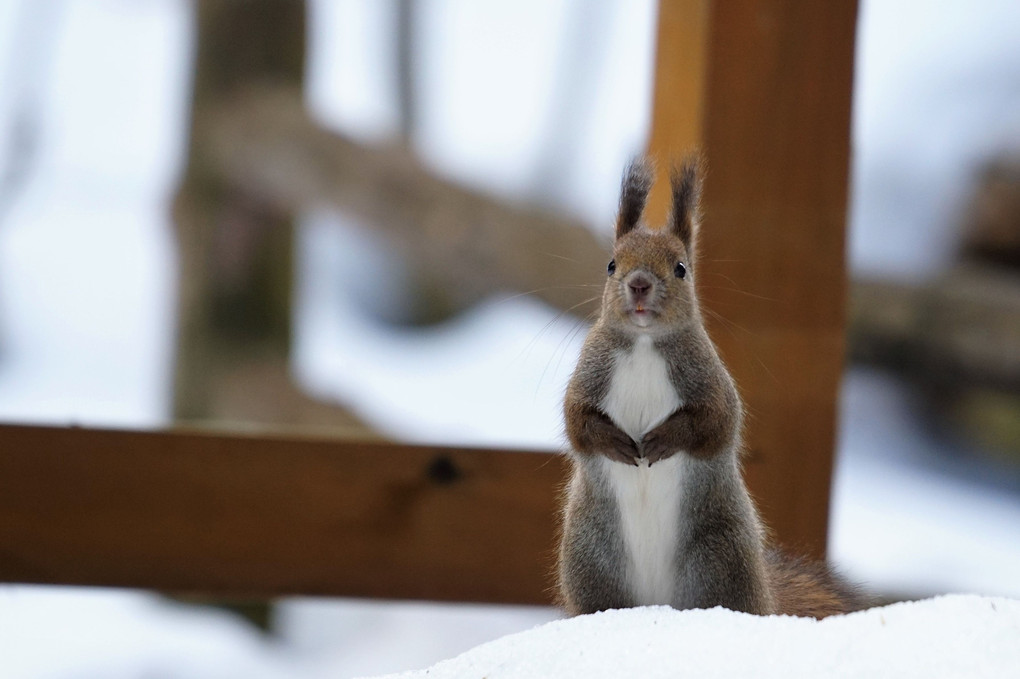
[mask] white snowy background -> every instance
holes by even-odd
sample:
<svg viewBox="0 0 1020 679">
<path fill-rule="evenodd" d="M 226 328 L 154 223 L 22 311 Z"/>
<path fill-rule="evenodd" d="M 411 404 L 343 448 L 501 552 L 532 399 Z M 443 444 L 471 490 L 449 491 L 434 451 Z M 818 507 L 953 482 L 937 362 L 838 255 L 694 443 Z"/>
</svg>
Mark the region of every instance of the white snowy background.
<svg viewBox="0 0 1020 679">
<path fill-rule="evenodd" d="M 168 203 L 182 159 L 192 36 L 184 0 L 0 0 L 0 420 L 151 428 L 168 423 L 176 269 Z M 436 170 L 503 196 L 546 200 L 609 229 L 622 165 L 643 146 L 648 124 L 655 13 L 652 0 L 521 0 L 480 3 L 463 0 L 426 2 L 420 65 L 424 101 L 416 147 Z M 860 19 L 853 136 L 854 166 L 849 251 L 853 270 L 922 277 L 936 273 L 954 251 L 953 231 L 973 168 L 998 149 L 1020 147 L 1020 4 L 1011 1 L 891 2 L 864 0 Z M 406 440 L 552 449 L 558 445 L 558 402 L 584 330 L 529 298 L 496 299 L 439 328 L 403 333 L 371 321 L 348 290 L 360 267 L 384 266 L 385 258 L 340 215 L 309 213 L 301 230 L 294 371 L 307 388 L 324 397 L 357 398 L 362 415 L 392 435 Z M 557 618 L 553 609 L 300 599 L 281 602 L 277 637 L 267 640 L 228 614 L 187 608 L 142 592 L 0 585 L 0 677 L 199 677 L 356 676 L 423 667 L 489 640 Z M 966 457 L 967 451 L 935 437 L 923 424 L 910 388 L 881 373 L 855 369 L 844 380 L 830 550 L 837 565 L 878 592 L 965 592 L 1020 597 L 1020 497 L 1009 487 L 931 460 Z M 313 1 L 308 103 L 324 123 L 368 140 L 384 138 L 396 129 L 389 28 L 391 3 L 374 0 Z M 37 146 L 22 177 L 6 175 L 17 137 L 9 133 L 26 112 L 39 116 Z M 586 76 L 569 85 L 584 107 L 563 104 L 565 41 L 589 45 Z M 566 110 L 574 121 L 568 134 L 552 136 L 551 112 Z"/>
</svg>

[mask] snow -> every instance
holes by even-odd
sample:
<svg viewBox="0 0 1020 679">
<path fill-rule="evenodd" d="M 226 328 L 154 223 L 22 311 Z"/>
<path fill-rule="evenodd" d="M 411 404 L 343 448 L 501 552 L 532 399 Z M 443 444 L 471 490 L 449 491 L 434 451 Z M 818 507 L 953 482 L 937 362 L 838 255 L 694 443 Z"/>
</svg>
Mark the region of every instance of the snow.
<svg viewBox="0 0 1020 679">
<path fill-rule="evenodd" d="M 498 617 L 491 607 L 352 602 L 343 610 L 325 611 L 331 626 L 324 626 L 322 614 L 285 624 L 283 636 L 269 639 L 225 613 L 183 606 L 146 593 L 78 588 L 5 587 L 0 592 L 0 659 L 4 679 L 95 676 L 113 679 L 147 676 L 209 677 L 248 677 L 258 679 L 350 677 L 436 663 L 431 668 L 385 675 L 391 679 L 485 677 L 492 679 L 555 677 L 743 677 L 796 679 L 800 677 L 1013 677 L 1020 662 L 1020 600 L 969 595 L 944 596 L 918 602 L 902 603 L 820 621 L 788 617 L 758 617 L 722 609 L 678 611 L 661 606 L 619 610 L 555 621 L 555 612 L 507 606 Z M 283 610 L 282 618 L 292 618 L 294 611 Z"/>
<path fill-rule="evenodd" d="M 97 588 L 17 586 L 0 586 L 0 678 L 25 679 L 92 676 L 113 679 L 150 677 L 283 679 L 297 677 L 341 679 L 362 674 L 399 671 L 424 666 L 461 653 L 489 640 L 556 619 L 560 615 L 550 608 L 518 606 L 446 605 L 411 602 L 287 599 L 274 611 L 277 633 L 265 636 L 240 619 L 223 611 L 180 604 L 147 592 Z"/>
<path fill-rule="evenodd" d="M 427 666 L 458 655 L 486 642 L 561 618 L 557 610 L 549 607 L 350 600 L 301 599 L 286 599 L 275 614 L 280 641 L 292 656 L 303 660 L 307 665 L 327 669 L 323 674 L 334 679 L 371 674 L 404 671 Z"/>
<path fill-rule="evenodd" d="M 968 453 L 934 437 L 917 411 L 911 389 L 893 377 L 875 370 L 856 368 L 844 377 L 839 416 L 840 430 L 830 518 L 830 556 L 846 574 L 865 583 L 873 590 L 918 597 L 935 592 L 971 592 L 1020 597 L 1020 580 L 1017 576 L 1020 562 L 1020 496 L 1008 487 L 996 486 L 990 478 L 966 478 L 966 462 L 953 462 Z"/>
<path fill-rule="evenodd" d="M 296 669 L 293 660 L 289 662 L 261 639 L 257 631 L 223 612 L 202 610 L 166 602 L 149 593 L 84 588 L 8 586 L 0 589 L 0 675 L 7 679 L 30 679 L 36 677 L 101 677 L 113 679 L 147 676 L 272 678 L 288 676 L 282 668 Z"/>
<path fill-rule="evenodd" d="M 895 676 L 901 678 L 977 677 L 1014 677 L 1020 665 L 1020 600 L 957 595 L 894 605 L 822 620 L 781 616 L 759 617 L 722 609 L 679 611 L 662 606 L 610 611 L 551 623 L 488 643 L 425 670 L 389 675 L 390 679 L 485 677 L 489 679 L 528 679 L 544 677 L 596 679 L 625 677 L 666 678 L 754 677 L 758 679 Z"/>
<path fill-rule="evenodd" d="M 350 404 L 362 417 L 399 438 L 417 442 L 530 449 L 555 449 L 563 427 L 558 403 L 588 327 L 573 317 L 559 314 L 526 296 L 515 295 L 485 303 L 436 328 L 399 331 L 366 316 L 358 303 L 360 296 L 347 282 L 375 277 L 357 275 L 367 258 L 352 228 L 312 218 L 299 229 L 299 247 L 305 266 L 298 274 L 294 372 L 304 387 L 321 398 Z"/>
</svg>

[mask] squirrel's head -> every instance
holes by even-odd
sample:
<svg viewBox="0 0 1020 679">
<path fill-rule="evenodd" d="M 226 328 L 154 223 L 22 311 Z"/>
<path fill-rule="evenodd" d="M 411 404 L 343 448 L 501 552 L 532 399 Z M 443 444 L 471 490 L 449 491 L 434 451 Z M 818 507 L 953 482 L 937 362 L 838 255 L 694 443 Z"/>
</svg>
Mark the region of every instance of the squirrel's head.
<svg viewBox="0 0 1020 679">
<path fill-rule="evenodd" d="M 672 206 L 666 225 L 657 229 L 650 228 L 640 220 L 654 179 L 650 164 L 644 158 L 633 161 L 624 175 L 613 255 L 608 267 L 608 278 L 603 295 L 602 312 L 605 321 L 634 332 L 651 332 L 674 329 L 699 317 L 693 279 L 694 242 L 699 218 L 700 164 L 696 157 L 690 157 L 671 172 Z"/>
</svg>

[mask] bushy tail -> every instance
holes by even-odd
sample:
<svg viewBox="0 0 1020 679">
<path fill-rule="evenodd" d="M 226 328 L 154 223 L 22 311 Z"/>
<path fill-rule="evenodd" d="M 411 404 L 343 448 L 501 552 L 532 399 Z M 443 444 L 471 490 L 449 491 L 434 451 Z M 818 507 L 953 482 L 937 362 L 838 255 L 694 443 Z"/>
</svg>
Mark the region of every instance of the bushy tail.
<svg viewBox="0 0 1020 679">
<path fill-rule="evenodd" d="M 778 614 L 819 618 L 856 611 L 869 607 L 870 601 L 858 588 L 844 579 L 823 563 L 810 561 L 787 555 L 777 550 L 772 549 L 767 552 L 768 577 Z"/>
</svg>

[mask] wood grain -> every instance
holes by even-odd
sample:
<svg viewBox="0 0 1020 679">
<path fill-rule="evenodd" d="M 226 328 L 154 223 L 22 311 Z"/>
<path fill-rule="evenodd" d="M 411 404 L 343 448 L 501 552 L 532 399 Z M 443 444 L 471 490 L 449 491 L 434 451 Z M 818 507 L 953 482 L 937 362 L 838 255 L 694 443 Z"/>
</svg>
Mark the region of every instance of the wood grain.
<svg viewBox="0 0 1020 679">
<path fill-rule="evenodd" d="M 173 432 L 154 433 L 0 425 L 0 581 L 134 587 L 235 596 L 293 594 L 549 604 L 557 497 L 565 471 L 562 458 L 548 454 L 261 436 Z"/>
</svg>

